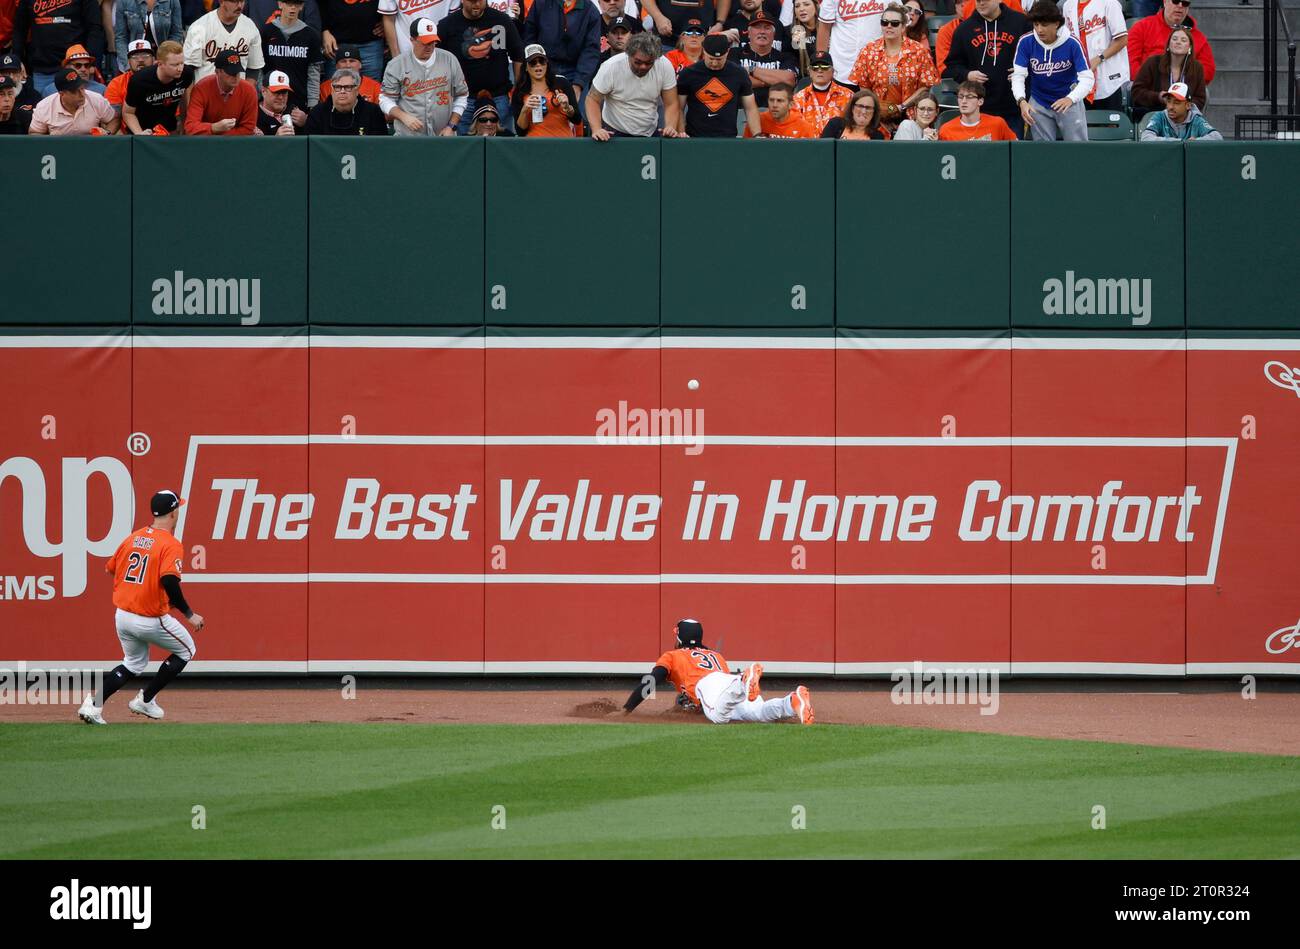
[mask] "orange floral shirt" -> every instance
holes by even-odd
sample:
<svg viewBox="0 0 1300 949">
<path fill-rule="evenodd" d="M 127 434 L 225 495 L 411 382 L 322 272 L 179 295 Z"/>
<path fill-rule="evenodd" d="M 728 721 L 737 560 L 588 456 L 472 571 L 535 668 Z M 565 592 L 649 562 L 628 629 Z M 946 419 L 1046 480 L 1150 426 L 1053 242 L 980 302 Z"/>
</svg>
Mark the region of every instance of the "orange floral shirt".
<svg viewBox="0 0 1300 949">
<path fill-rule="evenodd" d="M 882 105 L 900 104 L 919 89 L 931 87 L 939 81 L 939 75 L 926 47 L 915 41 L 904 38 L 897 62 L 891 62 L 885 50 L 885 40 L 881 38 L 866 45 L 860 53 L 848 80 L 862 88 L 870 88 L 881 100 Z M 909 109 L 907 114 L 914 119 L 913 110 Z"/>
<path fill-rule="evenodd" d="M 792 111 L 799 114 L 820 133 L 831 119 L 842 117 L 844 109 L 852 96 L 852 90 L 833 80 L 828 89 L 820 92 L 810 85 L 796 93 L 792 102 Z"/>
</svg>

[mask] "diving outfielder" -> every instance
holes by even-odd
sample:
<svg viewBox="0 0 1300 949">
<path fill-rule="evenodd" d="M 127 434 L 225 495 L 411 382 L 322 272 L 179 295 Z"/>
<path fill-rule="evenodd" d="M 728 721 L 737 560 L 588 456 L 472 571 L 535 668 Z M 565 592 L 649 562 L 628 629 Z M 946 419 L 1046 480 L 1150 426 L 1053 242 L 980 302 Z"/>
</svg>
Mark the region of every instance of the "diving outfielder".
<svg viewBox="0 0 1300 949">
<path fill-rule="evenodd" d="M 150 643 L 171 653 L 148 684 L 127 704 L 130 711 L 154 719 L 164 718 L 164 710 L 154 701 L 159 691 L 176 678 L 196 653 L 191 633 L 169 613 L 173 608 L 181 612 L 197 631 L 204 628 L 204 618 L 190 609 L 180 589 L 184 549 L 173 534 L 184 499 L 165 489 L 151 498 L 152 525 L 135 531 L 123 541 L 105 567 L 113 576 L 113 600 L 116 610 L 116 630 L 124 652 L 123 662 L 106 675 L 98 696 L 89 693 L 78 710 L 79 717 L 88 724 L 106 725 L 102 712 L 105 702 L 133 676 L 142 674 L 148 664 Z"/>
<path fill-rule="evenodd" d="M 801 685 L 783 698 L 764 701 L 760 696 L 761 664 L 755 662 L 742 673 L 730 673 L 725 658 L 702 644 L 702 625 L 694 619 L 681 619 L 675 626 L 677 648 L 664 653 L 657 661 L 651 674 L 657 688 L 670 680 L 678 691 L 677 704 L 692 710 L 701 710 L 712 723 L 798 721 L 806 726 L 814 723 L 814 713 L 809 690 Z M 648 695 L 644 684 L 634 689 L 624 706 L 625 714 L 634 710 Z"/>
</svg>

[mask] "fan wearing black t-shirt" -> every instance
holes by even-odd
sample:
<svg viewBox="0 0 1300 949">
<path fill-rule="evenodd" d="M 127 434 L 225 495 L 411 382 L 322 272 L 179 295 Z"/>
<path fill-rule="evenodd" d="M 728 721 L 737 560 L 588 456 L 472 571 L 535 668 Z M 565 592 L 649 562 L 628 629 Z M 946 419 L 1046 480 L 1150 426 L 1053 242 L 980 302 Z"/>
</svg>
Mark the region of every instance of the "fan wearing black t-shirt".
<svg viewBox="0 0 1300 949">
<path fill-rule="evenodd" d="M 278 19 L 261 27 L 262 46 L 265 60 L 264 72 L 282 71 L 290 78 L 290 110 L 298 112 L 293 117 L 296 125 L 300 126 L 306 121 L 306 111 L 318 102 L 323 58 L 321 35 L 300 18 L 305 0 L 278 0 L 281 14 Z"/>
<path fill-rule="evenodd" d="M 768 88 L 772 85 L 783 83 L 793 86 L 798 79 L 798 65 L 791 52 L 775 49 L 773 41 L 776 25 L 762 11 L 749 22 L 749 42 L 732 51 L 731 59 L 748 73 L 754 88 L 757 105 L 766 109 Z"/>
<path fill-rule="evenodd" d="M 711 34 L 705 37 L 700 61 L 683 69 L 677 76 L 677 90 L 682 113 L 681 126 L 689 137 L 735 138 L 738 134 L 737 123 L 738 110 L 743 105 L 751 134 L 756 137 L 762 135 L 759 113 L 750 79 L 745 70 L 728 60 L 729 40 L 723 34 Z"/>
<path fill-rule="evenodd" d="M 0 77 L 0 135 L 26 135 L 30 126 L 33 111 L 31 107 L 24 108 L 17 105 L 17 82 L 6 75 Z"/>
<path fill-rule="evenodd" d="M 505 127 L 511 126 L 510 96 L 521 65 L 525 58 L 522 38 L 514 20 L 504 13 L 489 7 L 486 0 L 462 0 L 461 6 L 438 22 L 437 27 L 441 48 L 451 53 L 459 62 L 467 84 L 470 103 L 477 102 L 480 92 L 485 92 L 491 97 Z M 465 108 L 457 134 L 469 135 L 473 109 Z M 511 61 L 516 65 L 512 72 Z"/>
<path fill-rule="evenodd" d="M 185 91 L 193 84 L 196 67 L 184 64 L 184 55 L 179 43 L 167 41 L 159 46 L 157 65 L 130 75 L 122 111 L 122 121 L 131 134 L 151 134 L 156 126 L 160 126 L 169 133 L 177 132 L 178 110 L 185 97 Z"/>
</svg>

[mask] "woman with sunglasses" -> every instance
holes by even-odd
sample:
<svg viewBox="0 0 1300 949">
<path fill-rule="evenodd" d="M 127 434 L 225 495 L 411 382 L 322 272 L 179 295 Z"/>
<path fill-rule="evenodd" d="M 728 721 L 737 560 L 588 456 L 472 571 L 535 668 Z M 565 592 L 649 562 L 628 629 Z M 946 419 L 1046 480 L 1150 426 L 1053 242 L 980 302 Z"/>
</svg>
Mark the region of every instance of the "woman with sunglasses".
<svg viewBox="0 0 1300 949">
<path fill-rule="evenodd" d="M 915 105 L 915 119 L 903 119 L 894 135 L 894 141 L 938 141 L 937 121 L 939 113 L 938 102 L 934 96 L 927 93 Z"/>
<path fill-rule="evenodd" d="M 501 127 L 500 117 L 493 99 L 487 90 L 480 90 L 477 97 L 469 128 L 468 135 L 486 137 L 515 137 L 513 132 Z"/>
<path fill-rule="evenodd" d="M 930 48 L 928 21 L 927 15 L 919 0 L 907 0 L 904 4 L 907 14 L 906 27 L 904 33 L 905 37 L 921 44 L 929 51 L 933 60 L 933 52 Z"/>
<path fill-rule="evenodd" d="M 890 138 L 889 130 L 881 123 L 881 105 L 875 93 L 869 89 L 860 89 L 852 95 L 845 108 L 842 116 L 830 120 L 819 137 L 824 138 L 847 140 L 871 140 L 884 141 Z"/>
<path fill-rule="evenodd" d="M 789 28 L 791 51 L 798 57 L 800 76 L 809 76 L 810 61 L 815 54 L 818 24 L 818 3 L 814 0 L 794 0 L 793 9 L 793 22 Z"/>
<path fill-rule="evenodd" d="M 520 137 L 576 137 L 581 132 L 581 121 L 577 109 L 578 98 L 569 79 L 556 75 L 549 61 L 544 47 L 539 44 L 530 44 L 525 51 L 525 65 L 511 95 L 511 107 Z"/>
<path fill-rule="evenodd" d="M 906 117 L 913 117 L 908 110 L 939 81 L 939 75 L 927 48 L 903 35 L 908 14 L 901 3 L 888 3 L 880 18 L 883 37 L 866 45 L 860 53 L 849 78 L 852 83 L 875 92 L 883 107 L 882 123 L 892 131 Z"/>
</svg>

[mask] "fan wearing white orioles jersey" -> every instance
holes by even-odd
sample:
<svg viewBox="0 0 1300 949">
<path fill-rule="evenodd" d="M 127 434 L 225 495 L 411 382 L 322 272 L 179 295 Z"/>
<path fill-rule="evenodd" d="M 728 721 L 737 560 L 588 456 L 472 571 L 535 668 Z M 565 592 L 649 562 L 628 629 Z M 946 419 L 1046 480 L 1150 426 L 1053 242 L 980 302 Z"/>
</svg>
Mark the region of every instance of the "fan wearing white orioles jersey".
<svg viewBox="0 0 1300 949">
<path fill-rule="evenodd" d="M 159 691 L 176 678 L 194 657 L 196 649 L 190 632 L 169 614 L 172 608 L 182 613 L 197 631 L 205 627 L 205 619 L 189 607 L 179 587 L 184 550 L 173 534 L 184 500 L 168 489 L 155 494 L 151 499 L 152 525 L 137 530 L 123 540 L 105 567 L 113 577 L 113 600 L 117 633 L 124 655 L 122 663 L 106 674 L 97 695 L 88 693 L 77 713 L 86 724 L 106 725 L 102 712 L 106 701 L 132 677 L 142 674 L 149 663 L 149 645 L 157 645 L 170 654 L 150 681 L 127 705 L 132 712 L 152 719 L 162 719 L 165 713 L 155 700 Z"/>
<path fill-rule="evenodd" d="M 378 11 L 382 15 L 383 27 L 390 58 L 394 59 L 411 48 L 410 32 L 415 21 L 420 18 L 427 18 L 435 25 L 454 10 L 460 7 L 460 0 L 379 0 Z"/>
<path fill-rule="evenodd" d="M 678 705 L 693 711 L 700 711 L 713 723 L 798 721 L 806 726 L 814 723 L 814 712 L 809 690 L 803 685 L 782 698 L 763 700 L 760 694 L 762 666 L 755 662 L 742 673 L 731 673 L 723 656 L 702 643 L 702 625 L 695 619 L 682 619 L 675 624 L 676 648 L 665 652 L 657 661 L 650 676 L 656 688 L 669 681 L 676 687 Z M 624 706 L 624 713 L 629 714 L 650 694 L 649 683 L 644 680 L 633 691 Z"/>
<path fill-rule="evenodd" d="M 1095 77 L 1095 85 L 1089 96 L 1089 108 L 1104 109 L 1122 109 L 1122 87 L 1130 81 L 1130 65 L 1127 53 L 1128 30 L 1120 0 L 1065 0 L 1061 7 L 1067 31 L 1077 39 L 1082 47 Z"/>
<path fill-rule="evenodd" d="M 888 0 L 820 0 L 816 50 L 830 52 L 834 66 L 834 80 L 847 84 L 861 50 L 869 43 L 881 38 L 883 32 L 879 21 Z"/>
</svg>

